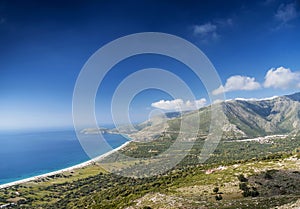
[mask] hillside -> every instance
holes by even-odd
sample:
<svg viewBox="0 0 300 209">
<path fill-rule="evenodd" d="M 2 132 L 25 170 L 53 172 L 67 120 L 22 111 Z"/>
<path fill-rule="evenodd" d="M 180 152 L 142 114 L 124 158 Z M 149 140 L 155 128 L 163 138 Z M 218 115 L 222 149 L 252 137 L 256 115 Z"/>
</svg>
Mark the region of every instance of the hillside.
<svg viewBox="0 0 300 209">
<path fill-rule="evenodd" d="M 207 140 L 210 119 L 212 114 L 211 109 L 217 107 L 213 105 L 191 112 L 186 112 L 181 115 L 174 113 L 164 116 L 156 116 L 141 124 L 136 125 L 136 130 L 127 131 L 127 134 L 143 141 L 152 139 L 146 143 L 133 141 L 119 151 L 107 156 L 97 163 L 86 167 L 26 183 L 6 188 L 0 190 L 0 206 L 6 205 L 5 208 L 124 208 L 131 209 L 154 208 L 275 208 L 294 208 L 299 206 L 300 192 L 300 135 L 296 134 L 299 129 L 299 105 L 300 93 L 264 100 L 236 100 L 226 101 L 218 104 L 225 117 L 225 122 L 222 128 L 224 133 L 223 138 L 205 162 L 200 161 L 203 148 Z M 181 161 L 176 164 L 169 170 L 165 170 L 166 165 L 174 159 L 176 155 L 162 154 L 160 158 L 156 157 L 175 144 L 174 139 L 178 134 L 180 122 L 184 119 L 189 123 L 185 132 L 193 129 L 200 117 L 199 130 L 196 140 L 185 139 L 182 143 L 192 145 L 186 156 L 184 146 L 175 146 L 171 154 L 184 155 Z M 248 140 L 236 140 L 240 138 L 251 138 L 265 135 L 269 136 Z M 108 130 L 108 132 L 116 132 L 116 130 Z M 161 169 L 161 173 L 154 175 Z"/>
<path fill-rule="evenodd" d="M 225 116 L 225 121 L 222 127 L 223 133 L 223 139 L 233 139 L 250 138 L 269 135 L 280 134 L 297 134 L 300 127 L 300 93 L 295 93 L 295 94 L 260 100 L 248 99 L 250 100 L 242 99 L 230 100 L 202 108 L 196 111 L 183 113 L 177 115 L 173 113 L 173 117 L 165 117 L 161 116 L 162 120 L 158 120 L 154 123 L 150 120 L 138 125 L 138 131 L 130 132 L 129 136 L 135 140 L 141 141 L 152 140 L 159 137 L 159 136 L 176 134 L 180 128 L 181 119 L 182 120 L 188 121 L 191 130 L 195 130 L 196 120 L 199 120 L 199 136 L 206 136 L 209 132 L 211 117 L 211 108 L 217 105 L 221 105 L 222 110 Z"/>
<path fill-rule="evenodd" d="M 266 100 L 237 100 L 225 102 L 222 103 L 224 112 L 230 124 L 234 125 L 240 130 L 248 137 L 262 136 L 274 134 L 288 134 L 296 131 L 294 130 L 299 130 L 300 124 L 300 119 L 299 115 L 300 111 L 300 92 L 292 95 L 284 96 Z"/>
<path fill-rule="evenodd" d="M 298 204 L 300 197 L 300 188 L 298 183 L 300 179 L 300 151 L 299 138 L 288 138 L 284 140 L 274 139 L 272 143 L 261 144 L 256 142 L 221 142 L 213 157 L 205 164 L 194 161 L 192 157 L 198 150 L 201 144 L 178 166 L 163 174 L 146 178 L 132 178 L 107 172 L 102 166 L 97 164 L 30 182 L 0 190 L 0 205 L 8 205 L 8 208 L 120 208 L 136 209 L 151 208 L 168 208 L 172 209 L 181 208 L 274 208 L 280 206 L 284 208 Z M 133 150 L 134 145 L 130 145 L 122 152 L 139 157 Z M 111 162 L 105 166 L 116 167 L 123 165 L 129 165 L 125 162 Z M 141 165 L 140 169 L 144 169 L 144 165 L 137 162 Z M 146 155 L 147 151 L 140 154 Z M 116 159 L 113 155 L 109 157 Z M 145 143 L 138 143 L 140 146 Z"/>
</svg>

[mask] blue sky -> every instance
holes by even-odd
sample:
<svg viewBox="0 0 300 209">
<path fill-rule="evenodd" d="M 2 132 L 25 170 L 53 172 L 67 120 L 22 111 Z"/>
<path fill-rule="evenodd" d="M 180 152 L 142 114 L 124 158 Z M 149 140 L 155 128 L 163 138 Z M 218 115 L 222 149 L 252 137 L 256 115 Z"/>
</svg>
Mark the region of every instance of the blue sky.
<svg viewBox="0 0 300 209">
<path fill-rule="evenodd" d="M 117 38 L 137 32 L 161 32 L 173 34 L 188 40 L 200 48 L 208 57 L 214 65 L 223 83 L 214 93 L 225 91 L 227 98 L 261 98 L 287 94 L 299 91 L 300 77 L 300 2 L 295 0 L 283 1 L 274 0 L 258 1 L 238 0 L 234 1 L 112 1 L 12 1 L 0 0 L 0 129 L 47 128 L 72 127 L 72 97 L 74 85 L 81 69 L 90 56 L 103 45 Z M 114 67 L 102 84 L 103 91 L 99 90 L 96 102 L 97 119 L 100 124 L 111 123 L 110 103 L 113 92 L 120 81 L 130 74 L 143 68 L 156 67 L 170 70 L 188 83 L 199 101 L 208 100 L 205 90 L 187 69 L 179 62 L 160 56 L 144 55 L 123 61 Z M 131 104 L 130 112 L 133 122 L 146 120 L 151 111 L 157 108 L 172 110 L 174 97 L 155 89 L 139 93 Z M 188 104 L 183 99 L 182 104 Z"/>
</svg>

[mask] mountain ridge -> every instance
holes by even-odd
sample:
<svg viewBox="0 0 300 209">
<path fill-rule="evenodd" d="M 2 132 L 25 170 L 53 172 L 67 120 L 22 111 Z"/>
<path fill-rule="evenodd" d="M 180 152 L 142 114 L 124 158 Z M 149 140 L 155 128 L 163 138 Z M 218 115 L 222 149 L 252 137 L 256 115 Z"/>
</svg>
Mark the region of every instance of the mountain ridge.
<svg viewBox="0 0 300 209">
<path fill-rule="evenodd" d="M 180 130 L 180 123 L 183 118 L 187 120 L 192 130 L 194 124 L 198 124 L 196 121 L 199 114 L 199 132 L 198 135 L 208 135 L 209 133 L 211 118 L 211 108 L 217 105 L 220 105 L 225 116 L 225 122 L 222 128 L 223 134 L 223 139 L 236 139 L 251 138 L 269 135 L 280 134 L 297 134 L 300 127 L 300 92 L 298 92 L 293 94 L 263 99 L 253 100 L 255 99 L 237 99 L 224 101 L 204 107 L 197 110 L 176 115 L 175 113 L 170 114 L 176 117 L 161 117 L 165 118 L 161 122 L 151 123 L 141 123 L 145 126 L 139 130 L 128 135 L 135 140 L 144 141 L 153 139 L 159 137 L 159 136 L 177 132 Z"/>
</svg>

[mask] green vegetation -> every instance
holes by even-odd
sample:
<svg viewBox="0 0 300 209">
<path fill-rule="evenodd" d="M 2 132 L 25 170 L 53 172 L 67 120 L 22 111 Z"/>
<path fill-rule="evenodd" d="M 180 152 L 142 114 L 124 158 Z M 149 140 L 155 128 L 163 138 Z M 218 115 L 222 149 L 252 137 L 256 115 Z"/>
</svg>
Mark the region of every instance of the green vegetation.
<svg viewBox="0 0 300 209">
<path fill-rule="evenodd" d="M 219 187 L 215 187 L 213 190 L 213 192 L 217 194 L 219 191 Z"/>
<path fill-rule="evenodd" d="M 122 208 L 130 207 L 135 208 L 157 208 L 162 207 L 177 208 L 181 207 L 196 208 L 204 206 L 210 208 L 268 208 L 293 202 L 300 198 L 300 188 L 299 183 L 300 177 L 299 154 L 300 142 L 299 138 L 274 139 L 272 143 L 261 144 L 257 142 L 232 142 L 222 141 L 209 160 L 203 164 L 199 163 L 199 155 L 204 142 L 200 136 L 196 141 L 189 155 L 173 169 L 161 175 L 145 178 L 136 178 L 124 177 L 107 172 L 98 165 L 94 165 L 44 179 L 0 190 L 0 205 L 11 203 L 18 204 L 9 206 L 13 208 Z M 120 152 L 123 154 L 146 159 L 144 161 L 136 159 L 135 162 L 120 162 L 121 157 L 116 153 L 106 158 L 103 162 L 104 167 L 111 166 L 121 173 L 123 169 L 137 168 L 136 172 L 138 176 L 138 168 L 143 169 L 148 158 L 162 152 L 172 144 L 173 140 L 165 136 L 148 143 L 132 143 Z"/>
</svg>

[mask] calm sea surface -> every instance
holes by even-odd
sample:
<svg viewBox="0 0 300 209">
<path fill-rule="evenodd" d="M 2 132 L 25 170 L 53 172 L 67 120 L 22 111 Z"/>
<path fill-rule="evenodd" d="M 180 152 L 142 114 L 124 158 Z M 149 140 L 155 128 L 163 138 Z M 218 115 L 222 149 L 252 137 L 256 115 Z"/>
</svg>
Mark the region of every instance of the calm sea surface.
<svg viewBox="0 0 300 209">
<path fill-rule="evenodd" d="M 0 185 L 3 184 L 30 177 L 69 167 L 86 161 L 90 159 L 83 150 L 78 140 L 74 131 L 53 131 L 49 132 L 19 133 L 0 133 Z M 129 140 L 120 135 L 114 134 L 105 134 L 104 137 L 112 148 L 117 148 Z M 109 151 L 109 150 L 99 147 L 93 151 L 95 156 L 103 154 Z M 85 140 L 89 140 L 93 144 L 93 140 L 97 140 L 94 135 L 85 135 Z"/>
</svg>

